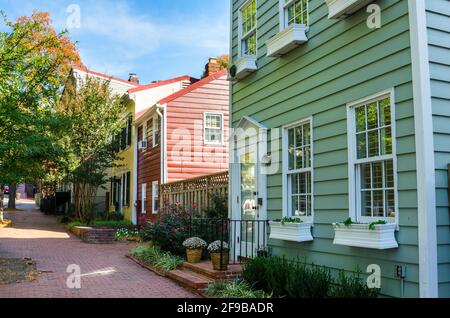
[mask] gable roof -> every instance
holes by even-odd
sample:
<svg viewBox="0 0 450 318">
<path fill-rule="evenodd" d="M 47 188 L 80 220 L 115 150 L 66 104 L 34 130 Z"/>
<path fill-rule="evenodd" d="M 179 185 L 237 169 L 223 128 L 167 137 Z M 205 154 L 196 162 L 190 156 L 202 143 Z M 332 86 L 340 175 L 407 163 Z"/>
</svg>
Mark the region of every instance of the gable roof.
<svg viewBox="0 0 450 318">
<path fill-rule="evenodd" d="M 115 78 L 115 77 L 100 73 L 96 72 L 86 69 L 75 67 L 73 67 L 73 71 L 74 70 L 86 73 L 92 75 L 97 76 L 103 78 L 107 80 L 112 80 L 124 84 L 128 85 L 132 87 L 140 87 L 140 85 L 138 84 L 133 83 L 123 79 Z"/>
<path fill-rule="evenodd" d="M 158 104 L 166 104 L 172 101 L 193 91 L 194 90 L 203 86 L 228 74 L 228 69 L 224 69 L 211 75 L 191 85 L 186 88 L 175 93 L 159 101 Z"/>
<path fill-rule="evenodd" d="M 178 82 L 190 80 L 193 81 L 197 80 L 192 78 L 189 76 L 185 75 L 183 76 L 177 77 L 170 79 L 157 82 L 146 85 L 140 85 L 139 87 L 133 88 L 128 91 L 130 93 L 135 93 L 146 90 L 171 84 Z"/>
</svg>

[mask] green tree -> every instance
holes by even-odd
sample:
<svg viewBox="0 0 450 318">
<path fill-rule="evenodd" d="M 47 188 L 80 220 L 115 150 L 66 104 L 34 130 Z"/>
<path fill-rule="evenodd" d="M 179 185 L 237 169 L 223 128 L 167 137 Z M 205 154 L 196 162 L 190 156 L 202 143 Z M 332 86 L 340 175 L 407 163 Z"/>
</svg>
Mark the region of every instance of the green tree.
<svg viewBox="0 0 450 318">
<path fill-rule="evenodd" d="M 31 17 L 21 17 L 14 23 L 7 20 L 4 14 L 0 12 L 6 32 L 0 32 L 0 184 L 9 184 L 11 191 L 9 203 L 9 208 L 15 209 L 15 193 L 16 183 L 33 181 L 37 178 L 46 177 L 60 165 L 64 156 L 64 148 L 60 138 L 68 122 L 63 115 L 54 110 L 70 69 L 74 65 L 81 66 L 81 61 L 75 46 L 70 40 L 65 32 L 58 33 L 52 28 L 49 13 L 39 12 L 34 12 Z"/>
<path fill-rule="evenodd" d="M 70 119 L 71 127 L 66 132 L 69 150 L 68 162 L 69 170 L 68 180 L 73 184 L 73 192 L 76 216 L 84 222 L 89 224 L 93 219 L 92 211 L 96 194 L 99 188 L 108 182 L 108 169 L 115 167 L 117 156 L 111 136 L 115 136 L 120 131 L 123 123 L 121 115 L 127 103 L 132 102 L 127 96 L 120 97 L 114 94 L 111 90 L 109 81 L 100 80 L 90 77 L 77 84 L 73 78 L 67 86 L 59 107 Z"/>
</svg>

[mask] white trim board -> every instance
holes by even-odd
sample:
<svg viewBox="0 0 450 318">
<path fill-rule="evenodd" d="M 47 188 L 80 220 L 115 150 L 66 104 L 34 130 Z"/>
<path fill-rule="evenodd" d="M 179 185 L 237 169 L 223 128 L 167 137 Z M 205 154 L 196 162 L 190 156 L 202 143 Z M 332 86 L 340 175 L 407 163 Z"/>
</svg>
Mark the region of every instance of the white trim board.
<svg viewBox="0 0 450 318">
<path fill-rule="evenodd" d="M 434 144 L 432 110 L 428 42 L 426 12 L 425 0 L 408 0 L 410 23 L 411 51 L 412 55 L 412 71 L 414 107 L 417 173 L 418 213 L 419 269 L 419 280 L 420 298 L 438 298 L 438 293 L 437 236 L 435 167 L 434 158 L 430 161 L 429 154 L 434 154 Z"/>
</svg>

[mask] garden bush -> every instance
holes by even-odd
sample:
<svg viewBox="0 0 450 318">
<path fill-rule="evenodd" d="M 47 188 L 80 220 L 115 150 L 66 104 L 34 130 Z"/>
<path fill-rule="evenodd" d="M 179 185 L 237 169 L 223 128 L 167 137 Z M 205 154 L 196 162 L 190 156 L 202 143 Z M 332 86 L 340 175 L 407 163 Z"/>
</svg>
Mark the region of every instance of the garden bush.
<svg viewBox="0 0 450 318">
<path fill-rule="evenodd" d="M 164 208 L 158 221 L 154 223 L 148 223 L 145 228 L 141 233 L 142 240 L 151 241 L 158 245 L 162 250 L 170 252 L 177 255 L 184 255 L 185 250 L 182 244 L 189 236 L 189 221 L 191 213 L 192 212 L 179 205 L 175 204 L 173 205 L 169 205 Z"/>
<path fill-rule="evenodd" d="M 373 298 L 378 296 L 378 290 L 369 289 L 359 275 L 347 275 L 343 270 L 337 281 L 333 279 L 329 269 L 316 265 L 298 261 L 288 261 L 287 259 L 279 257 L 258 257 L 247 262 L 243 269 L 243 278 L 248 285 L 252 286 L 257 290 L 261 290 L 276 297 L 301 298 Z"/>
<path fill-rule="evenodd" d="M 218 281 L 210 284 L 206 290 L 206 294 L 212 297 L 233 299 L 232 298 L 238 299 L 243 298 L 243 299 L 262 298 L 271 298 L 271 296 L 266 294 L 261 290 L 255 290 L 244 281 L 242 280 L 237 280 L 235 281 Z"/>
<path fill-rule="evenodd" d="M 357 272 L 351 275 L 346 275 L 345 271 L 341 271 L 339 274 L 339 278 L 337 282 L 335 287 L 333 288 L 332 297 L 335 298 L 374 298 L 378 297 L 379 290 L 375 289 L 370 289 L 367 285 L 362 283 L 361 275 L 361 271 L 359 269 Z"/>
<path fill-rule="evenodd" d="M 158 247 L 145 245 L 141 245 L 136 247 L 131 251 L 131 255 L 147 265 L 153 265 L 161 270 L 166 272 L 177 269 L 179 267 L 183 264 L 183 260 L 179 257 L 175 256 L 168 252 L 161 251 Z"/>
</svg>

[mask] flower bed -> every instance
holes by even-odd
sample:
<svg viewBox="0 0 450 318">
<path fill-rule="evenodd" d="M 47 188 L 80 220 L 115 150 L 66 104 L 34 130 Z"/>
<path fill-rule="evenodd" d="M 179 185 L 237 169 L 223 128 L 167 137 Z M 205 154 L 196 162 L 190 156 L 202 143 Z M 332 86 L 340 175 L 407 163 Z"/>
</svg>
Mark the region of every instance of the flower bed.
<svg viewBox="0 0 450 318">
<path fill-rule="evenodd" d="M 178 268 L 183 264 L 183 260 L 179 257 L 172 255 L 171 253 L 162 251 L 158 248 L 153 246 L 145 245 L 141 245 L 134 248 L 129 256 L 132 259 L 143 266 L 161 276 L 165 276 L 169 272 Z"/>
</svg>

